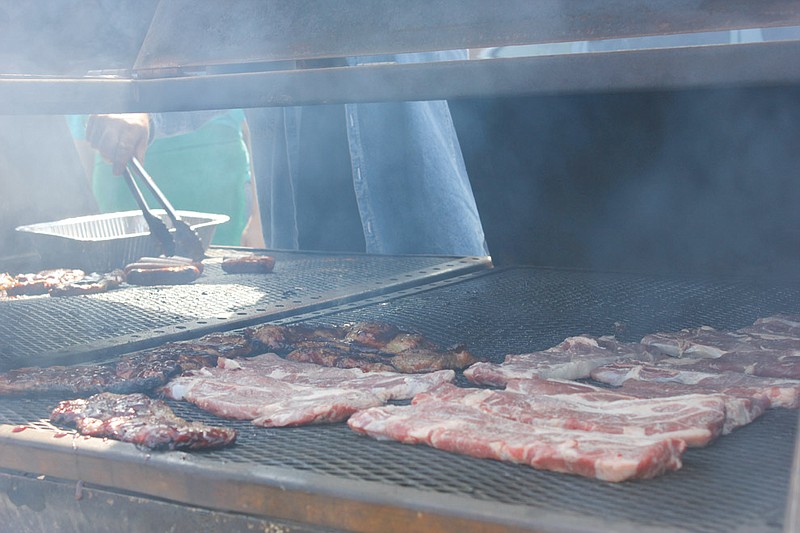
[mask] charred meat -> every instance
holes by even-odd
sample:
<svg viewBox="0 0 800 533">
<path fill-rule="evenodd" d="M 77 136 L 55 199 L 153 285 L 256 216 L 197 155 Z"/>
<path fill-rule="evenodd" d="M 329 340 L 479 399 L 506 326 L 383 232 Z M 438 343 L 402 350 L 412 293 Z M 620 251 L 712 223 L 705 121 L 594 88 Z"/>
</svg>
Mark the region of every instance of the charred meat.
<svg viewBox="0 0 800 533">
<path fill-rule="evenodd" d="M 89 398 L 64 401 L 60 402 L 50 415 L 50 420 L 55 423 L 76 427 L 81 434 L 94 437 L 109 438 L 142 446 L 153 449 L 186 449 L 193 450 L 225 447 L 233 443 L 236 437 L 235 430 L 221 427 L 211 426 L 196 422 L 189 422 L 175 415 L 165 402 L 152 399 L 142 394 L 121 395 L 110 393 L 100 393 Z"/>
<path fill-rule="evenodd" d="M 305 324 L 289 325 L 266 325 L 250 328 L 247 334 L 264 349 L 282 354 L 291 360 L 344 368 L 359 368 L 366 371 L 396 371 L 410 373 L 427 372 L 445 369 L 462 369 L 478 361 L 462 346 L 445 349 L 420 334 L 401 330 L 396 325 L 374 322 L 361 322 L 340 326 L 314 326 Z"/>
</svg>

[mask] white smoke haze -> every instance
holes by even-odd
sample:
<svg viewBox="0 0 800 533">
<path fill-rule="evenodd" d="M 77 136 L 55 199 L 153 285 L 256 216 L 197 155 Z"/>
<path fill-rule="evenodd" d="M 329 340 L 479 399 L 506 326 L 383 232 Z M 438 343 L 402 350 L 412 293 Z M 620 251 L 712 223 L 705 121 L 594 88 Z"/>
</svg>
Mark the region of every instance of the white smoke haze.
<svg viewBox="0 0 800 533">
<path fill-rule="evenodd" d="M 800 94 L 795 86 L 695 89 L 580 92 L 536 95 L 538 85 L 549 82 L 530 70 L 530 94 L 450 99 L 453 112 L 495 263 L 520 263 L 600 269 L 735 275 L 793 275 L 800 270 L 800 222 L 797 207 L 800 196 Z M 156 0 L 62 0 L 58 2 L 0 2 L 0 75 L 66 76 L 127 75 L 138 65 L 141 82 L 182 55 L 196 58 L 179 71 L 162 70 L 161 75 L 203 79 L 203 75 L 252 72 L 264 82 L 250 87 L 240 78 L 189 86 L 141 88 L 151 108 L 212 109 L 223 103 L 245 107 L 259 101 L 277 105 L 302 96 L 310 100 L 326 91 L 340 100 L 379 100 L 382 94 L 431 90 L 396 77 L 390 69 L 365 78 L 364 85 L 326 74 L 347 70 L 340 61 L 301 64 L 297 76 L 316 68 L 321 76 L 307 77 L 328 86 L 297 86 L 292 78 L 263 76 L 263 70 L 295 70 L 290 48 L 280 45 L 295 28 L 310 35 L 325 33 L 325 24 L 339 16 L 347 24 L 329 48 L 353 52 L 370 47 L 391 48 L 392 43 L 370 41 L 362 36 L 402 38 L 395 32 L 414 21 L 416 3 L 317 3 L 303 0 L 302 6 L 330 9 L 329 17 L 295 19 L 273 2 L 249 4 L 264 11 L 245 19 L 198 9 L 158 21 L 160 10 L 183 9 L 187 2 L 160 3 Z M 555 2 L 540 3 L 547 30 L 535 43 L 524 31 L 508 32 L 506 46 L 472 50 L 475 63 L 499 58 L 581 56 L 590 60 L 592 53 L 739 43 L 800 38 L 798 26 L 675 35 L 619 38 L 613 26 L 589 20 L 590 40 L 576 40 L 565 33 L 576 24 Z M 471 47 L 480 38 L 464 33 L 463 27 L 499 20 L 516 28 L 513 14 L 530 4 L 520 1 L 500 3 L 491 11 L 481 2 L 465 2 L 465 10 L 454 17 L 447 12 L 448 2 L 429 2 L 430 16 L 423 30 L 440 27 L 440 40 Z M 502 78 L 483 77 L 478 68 L 470 84 L 504 91 Z M 190 39 L 192 22 L 207 25 L 209 40 Z M 302 51 L 307 58 L 328 57 L 314 43 Z M 145 52 L 141 49 L 153 21 L 156 30 Z M 367 32 L 369 20 L 380 20 L 379 32 Z M 703 71 L 681 73 L 701 80 Z M 213 28 L 227 28 L 230 33 L 220 36 Z M 248 42 L 257 42 L 261 48 L 248 48 Z"/>
</svg>

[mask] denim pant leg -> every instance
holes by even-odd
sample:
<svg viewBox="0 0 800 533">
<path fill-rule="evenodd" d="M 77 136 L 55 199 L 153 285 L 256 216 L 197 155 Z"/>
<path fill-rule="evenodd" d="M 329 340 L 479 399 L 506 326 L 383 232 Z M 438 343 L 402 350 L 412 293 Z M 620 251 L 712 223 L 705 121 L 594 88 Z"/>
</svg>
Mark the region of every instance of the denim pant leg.
<svg viewBox="0 0 800 533">
<path fill-rule="evenodd" d="M 365 104 L 347 104 L 346 114 L 355 190 L 365 235 L 367 251 L 371 253 L 400 254 L 488 255 L 484 234 L 448 106 L 445 101 L 426 101 Z"/>
</svg>

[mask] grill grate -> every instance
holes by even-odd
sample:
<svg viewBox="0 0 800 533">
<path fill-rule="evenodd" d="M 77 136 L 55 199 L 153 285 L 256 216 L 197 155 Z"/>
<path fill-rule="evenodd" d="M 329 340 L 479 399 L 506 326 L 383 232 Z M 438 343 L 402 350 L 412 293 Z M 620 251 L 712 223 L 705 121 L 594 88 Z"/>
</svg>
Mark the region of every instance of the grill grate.
<svg viewBox="0 0 800 533">
<path fill-rule="evenodd" d="M 0 366 L 8 367 L 79 362 L 161 343 L 168 337 L 183 338 L 212 330 L 231 329 L 249 321 L 299 312 L 323 305 L 384 292 L 411 283 L 487 266 L 486 258 L 453 258 L 426 256 L 395 257 L 362 255 L 340 256 L 286 252 L 273 254 L 276 258 L 275 273 L 268 275 L 226 275 L 220 265 L 224 251 L 212 250 L 203 276 L 193 284 L 164 287 L 128 287 L 97 295 L 57 298 L 43 296 L 0 301 Z"/>
<path fill-rule="evenodd" d="M 369 498 L 376 484 L 407 488 L 432 497 L 442 493 L 456 498 L 452 512 L 457 515 L 476 501 L 503 504 L 504 519 L 526 524 L 538 511 L 563 514 L 566 528 L 571 517 L 595 517 L 600 525 L 611 521 L 621 530 L 650 527 L 703 532 L 724 532 L 736 530 L 781 531 L 798 419 L 796 411 L 773 409 L 752 424 L 721 438 L 707 448 L 686 451 L 683 469 L 652 480 L 611 484 L 569 475 L 538 471 L 528 467 L 455 455 L 425 447 L 377 441 L 354 434 L 344 425 L 275 429 L 256 428 L 247 423 L 220 420 L 187 404 L 170 404 L 184 418 L 235 427 L 241 435 L 235 448 L 192 454 L 225 476 L 226 464 L 288 468 L 341 480 L 364 482 L 363 497 Z M 742 282 L 712 282 L 524 268 L 514 268 L 469 275 L 399 292 L 388 298 L 375 298 L 285 320 L 310 319 L 321 322 L 340 323 L 356 320 L 386 320 L 427 335 L 444 345 L 464 341 L 475 354 L 499 362 L 506 353 L 545 348 L 577 333 L 606 334 L 617 331 L 623 340 L 635 340 L 648 332 L 708 324 L 720 328 L 738 328 L 771 313 L 800 311 L 800 287 L 759 286 Z M 52 428 L 45 419 L 58 399 L 56 398 L 6 399 L 0 405 L 0 422 Z"/>
<path fill-rule="evenodd" d="M 225 464 L 287 468 L 354 481 L 373 482 L 462 498 L 464 510 L 472 500 L 518 506 L 521 513 L 539 509 L 571 516 L 595 516 L 628 526 L 635 525 L 703 532 L 729 532 L 738 528 L 781 531 L 798 413 L 788 410 L 770 410 L 762 418 L 703 449 L 686 451 L 682 470 L 651 480 L 610 484 L 568 475 L 533 470 L 527 467 L 451 454 L 426 447 L 376 441 L 356 435 L 343 424 L 327 426 L 273 429 L 255 427 L 245 422 L 221 420 L 187 405 L 169 402 L 177 414 L 188 419 L 234 427 L 240 433 L 236 445 L 230 449 L 193 453 L 197 457 L 219 467 L 219 476 L 225 476 Z M 58 399 L 6 400 L 0 410 L 0 422 L 54 431 L 46 418 Z"/>
</svg>

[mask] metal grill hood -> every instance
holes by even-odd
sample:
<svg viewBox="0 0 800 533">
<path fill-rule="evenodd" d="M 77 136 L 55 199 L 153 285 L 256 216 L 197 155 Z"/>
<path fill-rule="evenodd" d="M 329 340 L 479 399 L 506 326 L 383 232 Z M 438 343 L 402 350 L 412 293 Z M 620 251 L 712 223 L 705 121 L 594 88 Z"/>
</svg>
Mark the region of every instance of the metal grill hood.
<svg viewBox="0 0 800 533">
<path fill-rule="evenodd" d="M 88 113 L 146 111 L 174 111 L 350 102 L 434 99 L 547 93 L 795 83 L 800 79 L 796 56 L 800 43 L 797 39 L 754 44 L 634 50 L 622 53 L 554 54 L 543 57 L 517 57 L 416 64 L 380 64 L 363 67 L 320 68 L 304 60 L 439 50 L 467 49 L 622 38 L 800 25 L 800 11 L 791 0 L 694 2 L 679 0 L 654 4 L 645 0 L 568 2 L 563 0 L 483 2 L 478 0 L 413 0 L 403 2 L 356 0 L 338 4 L 322 0 L 198 2 L 187 0 L 100 1 L 89 3 L 72 0 L 44 8 L 38 3 L 4 3 L 0 8 L 0 22 L 6 27 L 0 34 L 0 113 Z"/>
</svg>

